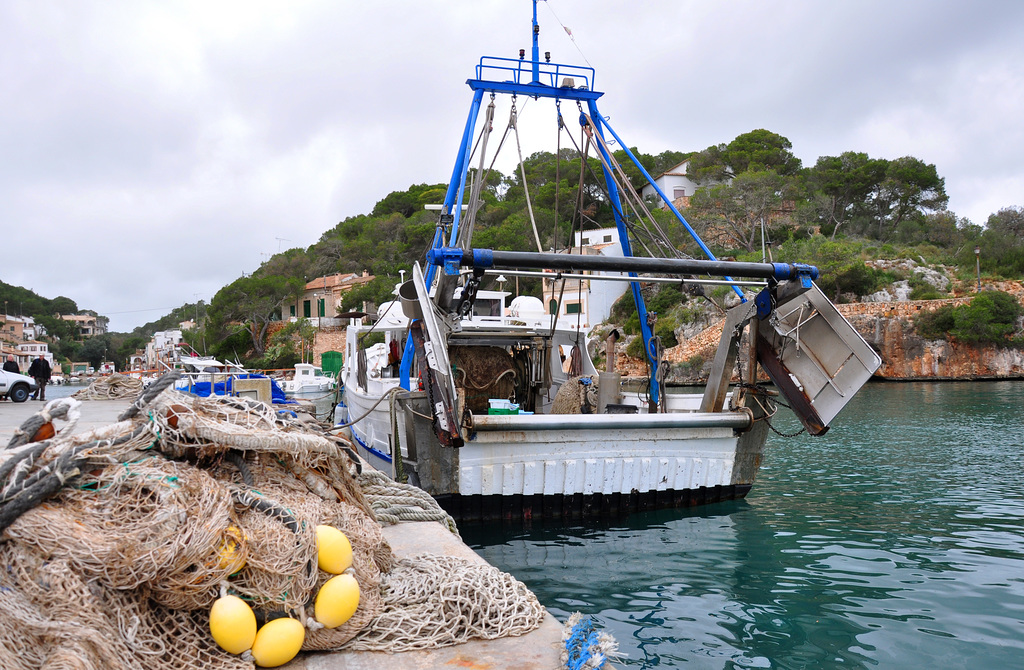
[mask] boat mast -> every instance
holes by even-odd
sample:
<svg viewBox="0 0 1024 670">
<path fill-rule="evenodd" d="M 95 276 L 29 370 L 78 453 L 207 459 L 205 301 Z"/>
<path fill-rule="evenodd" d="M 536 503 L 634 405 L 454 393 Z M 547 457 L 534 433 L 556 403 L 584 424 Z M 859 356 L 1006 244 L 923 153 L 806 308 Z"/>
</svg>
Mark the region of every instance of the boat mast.
<svg viewBox="0 0 1024 670">
<path fill-rule="evenodd" d="M 543 97 L 576 102 L 581 108 L 580 125 L 589 123 L 603 138 L 606 130 L 611 134 L 649 182 L 653 180 L 637 159 L 601 116 L 596 101 L 604 94 L 594 90 L 594 68 L 553 63 L 547 56 L 541 61 L 537 4 L 540 0 L 533 0 L 533 9 L 530 60 L 527 64 L 525 50 L 521 48 L 518 59 L 481 56 L 474 78 L 467 81 L 474 95 L 432 246 L 434 250 L 444 247 L 446 235 L 450 247 L 457 246 L 472 144 L 484 93 L 527 96 L 536 99 Z M 632 293 L 640 321 L 641 334 L 651 370 L 649 395 L 653 407 L 657 407 L 660 400 L 658 361 L 653 349 L 653 318 L 649 320 L 639 283 L 631 282 Z M 632 255 L 624 212 L 615 178 L 607 172 L 605 176 L 605 184 L 624 254 Z M 447 267 L 438 279 L 434 302 L 447 312 L 457 280 L 457 268 Z M 658 188 L 659 194 L 709 258 L 715 258 L 678 211 Z M 408 342 L 401 369 L 402 386 L 408 389 L 412 352 Z M 425 274 L 426 286 L 433 286 L 440 264 L 431 255 Z M 606 166 L 614 164 L 604 147 L 600 152 Z"/>
</svg>

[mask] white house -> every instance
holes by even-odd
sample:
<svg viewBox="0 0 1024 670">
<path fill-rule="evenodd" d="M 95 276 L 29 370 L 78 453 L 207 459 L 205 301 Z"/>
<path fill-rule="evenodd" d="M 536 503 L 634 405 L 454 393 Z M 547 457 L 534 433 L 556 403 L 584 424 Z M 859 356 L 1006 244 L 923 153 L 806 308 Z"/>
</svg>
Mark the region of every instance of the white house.
<svg viewBox="0 0 1024 670">
<path fill-rule="evenodd" d="M 554 314 L 557 305 L 559 326 L 587 332 L 595 325 L 607 319 L 614 303 L 629 287 L 629 283 L 622 281 L 594 281 L 583 279 L 543 279 L 543 301 L 549 313 Z M 616 228 L 603 228 L 576 232 L 575 245 L 572 253 L 587 255 L 599 255 L 615 257 L 622 257 L 623 253 Z"/>
<path fill-rule="evenodd" d="M 687 177 L 688 159 L 657 176 L 654 181 L 664 194 L 679 208 L 687 207 L 690 199 L 700 186 Z M 650 184 L 645 184 L 640 195 L 645 198 L 651 197 L 660 199 L 655 190 Z"/>
<path fill-rule="evenodd" d="M 16 355 L 23 374 L 25 373 L 32 361 L 42 354 L 49 364 L 52 370 L 59 372 L 55 367 L 53 356 L 51 352 L 49 352 L 47 343 L 32 340 L 18 344 L 18 352 Z"/>
</svg>

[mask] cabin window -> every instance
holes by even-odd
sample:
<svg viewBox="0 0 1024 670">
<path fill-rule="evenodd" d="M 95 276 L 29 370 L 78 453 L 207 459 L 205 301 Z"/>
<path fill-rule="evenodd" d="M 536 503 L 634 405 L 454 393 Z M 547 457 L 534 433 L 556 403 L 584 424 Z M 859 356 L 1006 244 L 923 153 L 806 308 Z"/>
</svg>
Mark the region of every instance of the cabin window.
<svg viewBox="0 0 1024 670">
<path fill-rule="evenodd" d="M 581 304 L 578 302 L 567 302 L 565 306 L 565 314 L 579 314 L 581 311 Z"/>
<path fill-rule="evenodd" d="M 474 302 L 473 312 L 475 316 L 488 316 L 492 317 L 501 316 L 501 309 L 500 305 L 501 301 L 492 299 L 479 299 Z"/>
<path fill-rule="evenodd" d="M 308 300 L 303 300 L 303 318 L 311 318 L 311 302 Z"/>
</svg>

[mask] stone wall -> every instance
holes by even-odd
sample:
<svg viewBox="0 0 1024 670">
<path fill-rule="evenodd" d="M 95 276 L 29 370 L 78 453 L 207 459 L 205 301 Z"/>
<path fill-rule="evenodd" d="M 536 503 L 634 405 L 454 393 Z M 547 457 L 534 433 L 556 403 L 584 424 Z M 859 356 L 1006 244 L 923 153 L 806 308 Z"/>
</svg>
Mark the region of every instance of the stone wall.
<svg viewBox="0 0 1024 670">
<path fill-rule="evenodd" d="M 336 327 L 324 327 L 317 331 L 314 341 L 314 364 L 321 365 L 322 354 L 327 351 L 333 351 L 344 352 L 347 328 L 342 326 Z"/>
</svg>

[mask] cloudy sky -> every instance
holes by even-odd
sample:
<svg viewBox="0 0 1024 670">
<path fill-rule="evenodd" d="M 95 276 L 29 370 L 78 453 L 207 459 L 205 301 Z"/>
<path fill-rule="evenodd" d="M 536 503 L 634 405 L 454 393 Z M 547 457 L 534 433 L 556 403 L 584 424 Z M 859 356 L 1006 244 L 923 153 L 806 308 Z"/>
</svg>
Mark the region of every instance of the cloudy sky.
<svg viewBox="0 0 1024 670">
<path fill-rule="evenodd" d="M 198 299 L 209 301 L 220 287 L 255 268 L 277 250 L 309 246 L 341 219 L 366 212 L 390 191 L 447 180 L 468 108 L 470 92 L 464 83 L 481 55 L 512 57 L 530 45 L 531 0 L 301 0 L 281 1 L 0 0 L 0 224 L 4 251 L 0 279 L 52 298 L 62 294 L 111 318 L 111 329 L 125 331 Z M 949 209 L 979 224 L 1000 208 L 1024 203 L 1024 3 L 1007 1 L 735 0 L 550 0 L 540 3 L 541 46 L 557 62 L 594 66 L 601 111 L 624 140 L 646 153 L 703 149 L 759 127 L 787 136 L 805 165 L 850 149 L 885 158 L 911 155 L 936 165 L 950 196 Z M 524 138 L 524 152 L 554 146 L 553 115 L 540 104 L 521 104 L 525 128 L 544 133 L 534 146 Z M 497 112 L 503 129 L 508 109 Z"/>
</svg>

